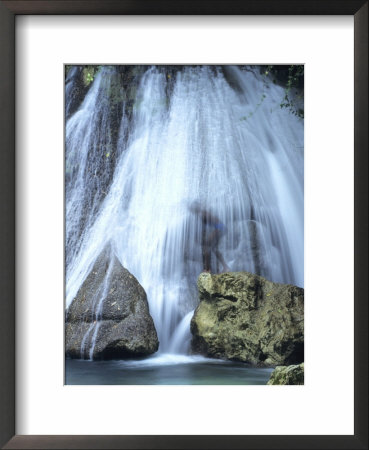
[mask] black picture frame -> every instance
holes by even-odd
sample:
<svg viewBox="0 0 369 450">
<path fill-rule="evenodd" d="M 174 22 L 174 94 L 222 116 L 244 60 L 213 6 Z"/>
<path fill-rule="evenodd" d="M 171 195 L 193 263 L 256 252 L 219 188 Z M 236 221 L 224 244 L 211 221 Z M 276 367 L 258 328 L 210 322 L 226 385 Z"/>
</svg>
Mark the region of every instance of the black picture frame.
<svg viewBox="0 0 369 450">
<path fill-rule="evenodd" d="M 175 449 L 368 449 L 368 1 L 361 0 L 151 0 L 10 0 L 0 2 L 0 248 L 0 357 L 0 445 L 8 449 Z M 16 242 L 15 237 L 15 161 L 15 16 L 21 14 L 131 14 L 166 15 L 170 14 L 241 15 L 354 15 L 355 100 L 354 161 L 355 168 L 354 185 L 355 194 L 354 203 L 354 265 L 355 348 L 354 379 L 354 435 L 303 436 L 299 435 L 273 436 L 204 436 L 135 436 L 131 435 L 115 436 L 15 436 L 15 374 L 15 296 L 16 292 L 15 263 Z"/>
</svg>

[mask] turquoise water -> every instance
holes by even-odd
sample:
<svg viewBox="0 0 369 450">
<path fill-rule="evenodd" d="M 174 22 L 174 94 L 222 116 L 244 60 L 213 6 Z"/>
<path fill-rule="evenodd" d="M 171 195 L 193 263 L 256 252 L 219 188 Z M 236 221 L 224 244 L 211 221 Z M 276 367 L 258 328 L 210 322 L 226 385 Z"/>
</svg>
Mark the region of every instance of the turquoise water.
<svg viewBox="0 0 369 450">
<path fill-rule="evenodd" d="M 77 360 L 66 360 L 65 371 L 65 384 L 70 385 L 265 385 L 274 369 L 264 368 L 255 368 L 244 364 L 226 361 L 214 360 L 196 356 L 170 355 L 161 355 L 141 360 L 129 361 L 99 361 Z"/>
</svg>

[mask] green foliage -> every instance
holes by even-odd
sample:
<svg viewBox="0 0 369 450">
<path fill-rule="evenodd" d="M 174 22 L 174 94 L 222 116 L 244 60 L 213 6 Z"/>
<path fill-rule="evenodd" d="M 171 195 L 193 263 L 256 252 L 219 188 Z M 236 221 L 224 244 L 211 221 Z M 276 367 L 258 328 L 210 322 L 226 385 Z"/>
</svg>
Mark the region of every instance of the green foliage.
<svg viewBox="0 0 369 450">
<path fill-rule="evenodd" d="M 78 65 L 76 66 L 82 67 L 82 81 L 84 86 L 87 87 L 92 83 L 96 75 L 96 74 L 101 67 L 101 65 L 90 65 L 82 66 Z M 71 65 L 69 64 L 64 66 L 65 70 L 65 76 L 66 78 L 69 72 L 76 65 Z"/>
<path fill-rule="evenodd" d="M 242 120 L 247 120 L 251 118 L 259 108 L 262 104 L 264 101 L 266 97 L 266 95 L 267 94 L 263 93 L 259 101 L 256 106 L 255 110 L 253 111 L 252 111 L 245 116 L 243 116 L 239 119 Z"/>
<path fill-rule="evenodd" d="M 302 93 L 297 93 L 302 90 L 304 83 L 304 65 L 298 65 L 280 66 L 268 65 L 266 69 L 263 73 L 266 76 L 271 77 L 273 83 L 275 84 L 279 83 L 285 86 L 284 96 L 280 104 L 280 108 L 286 108 L 293 114 L 302 119 L 304 118 L 304 109 L 298 105 L 298 100 L 302 100 Z"/>
<path fill-rule="evenodd" d="M 265 79 L 265 85 L 266 89 L 270 80 L 274 84 L 278 84 L 284 87 L 284 93 L 279 105 L 281 109 L 286 108 L 293 114 L 302 119 L 304 118 L 303 99 L 304 71 L 304 66 L 302 65 L 277 66 L 273 65 L 263 66 L 261 72 Z M 266 97 L 266 93 L 263 93 L 260 100 L 257 104 L 255 110 L 240 118 L 241 121 L 248 120 L 252 118 L 262 104 Z M 247 68 L 242 69 L 247 71 Z"/>
<path fill-rule="evenodd" d="M 82 80 L 85 87 L 88 87 L 93 81 L 97 73 L 100 69 L 103 66 L 99 65 L 86 65 L 88 66 L 83 66 L 82 75 Z"/>
<path fill-rule="evenodd" d="M 301 118 L 304 118 L 304 113 L 303 109 L 295 107 L 293 100 L 291 100 L 290 95 L 292 89 L 299 87 L 300 78 L 304 76 L 304 65 L 291 65 L 288 70 L 288 76 L 287 85 L 285 91 L 285 95 L 280 105 L 281 108 L 288 108 L 292 113 Z"/>
<path fill-rule="evenodd" d="M 82 74 L 83 82 L 86 87 L 90 85 L 94 79 L 94 78 L 96 71 L 96 66 L 87 66 L 83 68 Z"/>
</svg>

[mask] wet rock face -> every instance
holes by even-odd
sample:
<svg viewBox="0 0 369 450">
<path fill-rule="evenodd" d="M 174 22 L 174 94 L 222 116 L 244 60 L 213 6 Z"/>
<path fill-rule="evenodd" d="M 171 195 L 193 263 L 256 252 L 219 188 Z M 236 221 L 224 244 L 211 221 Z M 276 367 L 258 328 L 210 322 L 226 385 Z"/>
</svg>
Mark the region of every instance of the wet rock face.
<svg viewBox="0 0 369 450">
<path fill-rule="evenodd" d="M 298 365 L 284 366 L 277 366 L 272 373 L 267 385 L 304 385 L 304 363 L 302 363 Z"/>
<path fill-rule="evenodd" d="M 145 291 L 134 276 L 123 267 L 108 247 L 102 252 L 69 308 L 66 315 L 65 344 L 66 355 L 72 358 L 110 359 L 145 356 L 157 352 L 159 344 L 155 327 L 149 312 L 149 308 Z"/>
<path fill-rule="evenodd" d="M 191 341 L 192 352 L 211 357 L 245 362 L 260 366 L 271 366 L 301 363 L 304 359 L 304 289 L 295 286 L 270 282 L 264 278 L 247 272 L 233 272 L 217 275 L 202 273 L 198 279 L 198 286 L 200 302 L 191 321 L 192 343 Z"/>
</svg>

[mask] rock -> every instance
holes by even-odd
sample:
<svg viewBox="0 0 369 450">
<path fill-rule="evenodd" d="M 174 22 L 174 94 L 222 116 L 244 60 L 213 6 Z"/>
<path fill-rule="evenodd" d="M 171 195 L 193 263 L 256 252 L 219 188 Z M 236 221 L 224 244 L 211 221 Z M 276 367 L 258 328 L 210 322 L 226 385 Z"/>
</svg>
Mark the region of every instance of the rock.
<svg viewBox="0 0 369 450">
<path fill-rule="evenodd" d="M 84 85 L 82 80 L 82 76 L 83 66 L 76 66 L 74 65 L 69 67 L 66 74 L 65 85 L 65 111 L 66 119 L 69 119 L 73 113 L 77 111 L 81 104 L 85 96 L 88 89 Z"/>
<path fill-rule="evenodd" d="M 272 373 L 267 385 L 304 385 L 304 363 L 302 363 L 298 365 L 284 366 L 277 366 Z"/>
<path fill-rule="evenodd" d="M 106 359 L 136 357 L 149 355 L 157 351 L 159 344 L 155 327 L 149 312 L 149 307 L 145 291 L 134 276 L 123 267 L 108 246 L 101 254 L 68 309 L 66 319 L 66 355 L 72 358 L 81 358 Z"/>
<path fill-rule="evenodd" d="M 296 286 L 271 282 L 260 276 L 245 272 L 232 272 L 218 275 L 203 273 L 198 277 L 198 286 L 200 301 L 191 322 L 192 340 L 191 344 L 192 352 L 210 357 L 246 362 L 257 366 L 267 366 L 286 365 L 300 363 L 304 360 L 304 290 Z"/>
</svg>

